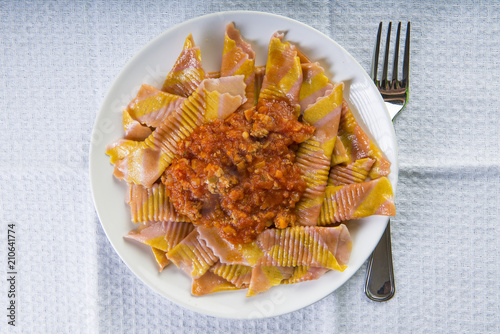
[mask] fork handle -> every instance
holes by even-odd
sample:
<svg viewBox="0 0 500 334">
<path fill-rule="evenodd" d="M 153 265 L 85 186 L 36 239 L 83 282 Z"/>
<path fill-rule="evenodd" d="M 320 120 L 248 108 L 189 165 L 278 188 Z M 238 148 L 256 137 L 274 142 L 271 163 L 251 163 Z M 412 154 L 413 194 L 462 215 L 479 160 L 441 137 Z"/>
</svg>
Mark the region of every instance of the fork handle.
<svg viewBox="0 0 500 334">
<path fill-rule="evenodd" d="M 389 221 L 382 237 L 371 256 L 368 263 L 367 274 L 365 288 L 365 293 L 367 297 L 374 301 L 381 302 L 386 301 L 392 298 L 395 292 L 395 288 L 393 267 L 390 232 L 390 221 Z"/>
</svg>

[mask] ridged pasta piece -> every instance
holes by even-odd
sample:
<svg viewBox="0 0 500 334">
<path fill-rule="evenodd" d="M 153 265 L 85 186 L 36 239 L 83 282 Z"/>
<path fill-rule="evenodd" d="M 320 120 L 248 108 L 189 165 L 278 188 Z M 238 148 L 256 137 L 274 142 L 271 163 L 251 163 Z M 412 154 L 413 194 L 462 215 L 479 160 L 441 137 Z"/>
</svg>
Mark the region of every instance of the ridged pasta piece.
<svg viewBox="0 0 500 334">
<path fill-rule="evenodd" d="M 191 223 L 179 222 L 151 222 L 149 223 L 143 224 L 136 229 L 129 232 L 124 238 L 135 240 L 163 251 L 168 251 L 174 247 L 188 235 L 194 228 Z"/>
<path fill-rule="evenodd" d="M 128 182 L 142 185 L 148 188 L 157 180 L 173 160 L 177 151 L 177 143 L 191 134 L 197 126 L 216 118 L 224 119 L 238 108 L 245 100 L 245 86 L 242 75 L 215 79 L 206 79 L 201 83 L 196 91 L 183 102 L 181 106 L 171 113 L 163 123 L 147 138 L 141 142 L 126 140 L 121 140 L 109 146 L 106 153 L 111 156 L 111 162 L 115 163 L 114 174 L 118 179 L 122 179 Z"/>
<path fill-rule="evenodd" d="M 310 58 L 303 53 L 298 47 L 297 49 L 297 56 L 299 57 L 301 64 L 304 64 L 311 63 L 311 62 Z"/>
<path fill-rule="evenodd" d="M 126 139 L 120 139 L 106 146 L 106 154 L 110 156 L 110 163 L 114 164 L 132 154 L 135 150 L 141 149 L 142 141 L 138 141 Z"/>
<path fill-rule="evenodd" d="M 131 118 L 147 126 L 157 128 L 166 118 L 166 117 L 181 105 L 185 98 L 180 96 L 164 92 L 152 86 L 145 84 L 143 84 L 140 88 L 136 96 L 129 104 L 125 110 L 129 114 Z"/>
<path fill-rule="evenodd" d="M 164 183 L 156 183 L 150 188 L 146 188 L 140 185 L 128 184 L 127 202 L 130 206 L 131 218 L 132 222 L 136 223 L 140 222 L 144 223 L 152 221 L 172 221 L 185 222 L 189 220 L 186 217 L 177 213 L 172 203 L 169 199 L 166 193 L 166 189 Z"/>
<path fill-rule="evenodd" d="M 369 157 L 375 160 L 369 175 L 372 180 L 383 176 L 387 176 L 390 172 L 390 162 L 385 158 L 380 150 L 366 134 L 357 123 L 346 101 L 344 101 L 342 105 L 342 113 L 339 128 L 339 136 L 350 158 L 349 163 L 361 159 Z"/>
<path fill-rule="evenodd" d="M 244 75 L 246 87 L 246 102 L 241 105 L 240 109 L 245 110 L 253 107 L 256 103 L 255 80 L 255 53 L 250 44 L 243 40 L 239 30 L 235 28 L 233 23 L 229 23 L 226 28 L 220 75 L 223 77 L 237 75 Z"/>
<path fill-rule="evenodd" d="M 152 252 L 158 265 L 160 273 L 170 262 L 166 256 L 166 252 L 154 247 L 151 247 Z"/>
<path fill-rule="evenodd" d="M 220 236 L 215 228 L 210 228 L 202 226 L 197 227 L 199 235 L 199 238 L 205 241 L 207 245 L 220 260 L 221 263 L 226 264 L 237 264 L 249 266 L 254 266 L 263 255 L 263 254 L 256 242 L 252 242 L 243 244 L 233 244 Z"/>
<path fill-rule="evenodd" d="M 210 267 L 214 265 L 218 260 L 218 259 L 204 241 L 199 238 L 198 232 L 195 228 L 191 233 L 167 253 L 167 258 L 178 267 L 194 278 L 199 278 L 208 271 Z"/>
<path fill-rule="evenodd" d="M 152 222 L 150 223 L 140 225 L 137 229 L 131 231 L 123 238 L 134 240 L 150 246 L 167 252 L 170 248 L 168 243 L 165 239 L 168 227 L 166 222 Z"/>
<path fill-rule="evenodd" d="M 296 162 L 302 173 L 302 177 L 306 182 L 307 186 L 301 200 L 297 203 L 296 208 L 299 225 L 316 225 L 319 216 L 330 169 L 331 157 L 336 139 L 341 111 L 341 105 L 343 98 L 343 84 L 337 84 L 326 96 L 318 98 L 314 104 L 310 105 L 304 112 L 303 116 L 304 120 L 313 125 L 316 129 L 312 137 L 301 143 L 296 154 Z"/>
<path fill-rule="evenodd" d="M 340 164 L 333 166 L 330 170 L 328 181 L 328 186 L 337 186 L 349 184 L 354 183 L 359 183 L 363 182 L 367 179 L 369 172 L 374 164 L 375 160 L 370 158 L 363 158 L 365 159 L 360 159 L 345 166 Z"/>
<path fill-rule="evenodd" d="M 217 71 L 213 72 L 209 72 L 205 74 L 205 78 L 220 78 L 221 76 L 221 75 L 220 71 Z"/>
<path fill-rule="evenodd" d="M 182 51 L 173 67 L 167 76 L 162 88 L 163 91 L 184 97 L 188 97 L 196 90 L 198 86 L 205 78 L 205 73 L 202 66 L 201 57 L 201 52 L 198 46 L 196 47 L 191 33 L 189 34 L 185 41 Z"/>
<path fill-rule="evenodd" d="M 142 224 L 135 230 L 130 231 L 124 238 L 137 241 L 146 245 L 151 246 L 154 256 L 160 267 L 160 271 L 169 263 L 164 254 L 174 247 L 182 240 L 193 230 L 193 226 L 191 223 L 177 222 L 149 222 L 151 223 Z"/>
<path fill-rule="evenodd" d="M 127 182 L 142 185 L 149 188 L 153 183 L 157 181 L 159 177 L 168 166 L 170 164 L 171 158 L 166 154 L 157 148 L 152 148 L 144 144 L 144 142 L 140 142 L 140 145 L 128 155 L 122 159 L 116 161 L 113 174 L 116 178 L 123 180 Z"/>
<path fill-rule="evenodd" d="M 294 272 L 290 278 L 282 281 L 281 284 L 292 284 L 319 279 L 325 273 L 330 270 L 326 268 L 317 267 L 299 266 L 294 268 Z"/>
<path fill-rule="evenodd" d="M 149 127 L 143 125 L 139 122 L 131 117 L 127 110 L 123 110 L 123 126 L 125 134 L 124 138 L 130 140 L 137 141 L 141 141 L 145 139 L 150 135 L 151 135 L 152 131 Z"/>
<path fill-rule="evenodd" d="M 331 269 L 318 267 L 299 266 L 295 267 L 293 273 L 291 277 L 282 281 L 281 280 L 281 284 L 292 284 L 316 280 L 322 276 Z"/>
<path fill-rule="evenodd" d="M 208 79 L 202 82 L 202 92 L 203 92 L 201 101 L 204 102 L 205 109 L 203 114 L 204 122 L 212 121 L 216 119 L 224 120 L 246 101 L 245 92 L 246 86 L 243 75 L 235 75 L 230 77 L 222 77 L 218 79 Z"/>
<path fill-rule="evenodd" d="M 335 270 L 344 271 L 349 258 L 352 246 L 351 238 L 348 230 L 346 226 L 342 224 L 337 227 L 297 226 L 284 229 L 269 229 L 264 231 L 257 239 L 258 244 L 265 254 L 258 262 L 262 265 L 269 265 L 293 267 L 298 266 L 322 267 Z"/>
<path fill-rule="evenodd" d="M 323 69 L 319 64 L 320 63 L 314 62 L 316 63 L 303 63 L 301 64 L 303 76 L 303 80 L 300 89 L 299 100 L 301 111 L 306 110 L 308 106 L 315 103 L 318 98 L 325 96 L 327 91 L 333 90 L 333 85 L 326 76 Z"/>
<path fill-rule="evenodd" d="M 247 297 L 255 296 L 257 294 L 269 290 L 271 287 L 279 285 L 284 280 L 289 279 L 292 275 L 294 271 L 294 267 L 288 267 L 268 265 L 262 265 L 258 264 L 252 268 L 251 278 L 247 293 Z"/>
<path fill-rule="evenodd" d="M 265 74 L 265 66 L 257 66 L 255 70 L 255 100 L 258 101 L 259 99 L 261 89 Z"/>
<path fill-rule="evenodd" d="M 341 139 L 337 136 L 332 154 L 331 165 L 332 166 L 343 163 L 347 163 L 350 159 L 350 158 L 343 144 Z"/>
<path fill-rule="evenodd" d="M 208 271 L 199 278 L 194 278 L 192 284 L 192 294 L 196 296 L 200 296 L 212 293 L 223 291 L 234 290 L 240 289 L 234 285 L 226 280 L 222 277 L 215 274 L 210 271 Z"/>
<path fill-rule="evenodd" d="M 319 279 L 323 274 L 330 270 L 329 269 L 321 267 L 298 266 L 294 268 L 293 273 L 290 278 L 283 280 L 280 284 L 293 284 L 302 282 L 307 281 Z"/>
<path fill-rule="evenodd" d="M 239 288 L 246 288 L 250 284 L 250 280 L 252 272 L 252 267 L 238 264 L 237 265 L 225 264 L 218 262 L 214 266 L 210 268 L 210 271 L 219 276 L 225 279 L 234 285 Z"/>
<path fill-rule="evenodd" d="M 385 176 L 377 179 L 361 183 L 356 183 L 340 186 L 328 186 L 325 193 L 325 198 L 319 220 L 319 225 L 328 225 L 352 219 L 367 217 L 373 215 L 395 216 L 395 208 L 392 187 L 389 181 Z"/>
<path fill-rule="evenodd" d="M 297 55 L 297 51 L 294 45 L 282 42 L 283 33 L 275 33 L 272 37 L 269 44 L 268 51 L 265 74 L 259 96 L 259 100 L 285 100 L 295 108 L 297 117 L 300 113 L 299 95 L 303 77 L 300 59 Z"/>
</svg>

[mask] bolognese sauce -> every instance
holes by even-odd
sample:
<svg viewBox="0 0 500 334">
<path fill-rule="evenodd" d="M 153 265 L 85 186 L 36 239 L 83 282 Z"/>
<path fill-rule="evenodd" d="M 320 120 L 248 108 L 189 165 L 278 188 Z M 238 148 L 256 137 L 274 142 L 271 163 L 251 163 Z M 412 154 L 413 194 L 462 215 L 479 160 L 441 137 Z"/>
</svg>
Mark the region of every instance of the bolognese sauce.
<svg viewBox="0 0 500 334">
<path fill-rule="evenodd" d="M 178 213 L 185 215 L 195 224 L 218 228 L 220 235 L 234 243 L 245 243 L 253 240 L 267 227 L 285 228 L 292 225 L 296 220 L 295 207 L 306 187 L 299 168 L 294 164 L 297 145 L 310 137 L 314 131 L 314 127 L 298 121 L 293 108 L 284 101 L 263 101 L 255 107 L 244 111 L 237 111 L 225 120 L 217 120 L 199 127 L 187 138 L 179 142 L 178 149 L 179 155 L 166 170 L 162 178 L 172 202 Z"/>
</svg>

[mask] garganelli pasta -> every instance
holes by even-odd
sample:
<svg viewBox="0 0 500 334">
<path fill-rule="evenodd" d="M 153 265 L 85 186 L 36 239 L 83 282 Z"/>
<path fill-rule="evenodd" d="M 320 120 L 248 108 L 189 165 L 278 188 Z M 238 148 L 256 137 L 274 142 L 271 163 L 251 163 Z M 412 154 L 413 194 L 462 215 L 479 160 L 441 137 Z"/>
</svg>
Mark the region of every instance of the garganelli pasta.
<svg viewBox="0 0 500 334">
<path fill-rule="evenodd" d="M 148 127 L 156 128 L 165 120 L 167 116 L 181 105 L 185 98 L 180 96 L 164 92 L 152 86 L 143 83 L 135 99 L 131 101 L 125 110 L 130 116 L 133 119 Z"/>
<path fill-rule="evenodd" d="M 183 97 L 188 97 L 195 91 L 206 75 L 202 67 L 201 52 L 194 42 L 193 36 L 189 34 L 185 41 L 182 51 L 173 67 L 167 76 L 163 85 L 162 90 L 169 93 Z"/>
<path fill-rule="evenodd" d="M 128 183 L 126 201 L 130 208 L 131 221 L 139 226 L 124 237 L 149 246 L 161 272 L 171 261 L 192 278 L 192 294 L 198 296 L 221 291 L 247 289 L 247 296 L 252 296 L 278 285 L 298 283 L 318 279 L 329 270 L 344 271 L 347 267 L 352 247 L 352 241 L 347 225 L 349 220 L 375 215 L 395 215 L 395 209 L 391 184 L 386 177 L 390 171 L 390 163 L 357 123 L 344 97 L 344 83 L 331 82 L 320 64 L 312 61 L 278 31 L 271 36 L 265 66 L 255 66 L 256 53 L 232 22 L 226 26 L 220 71 L 207 73 L 202 66 L 202 50 L 196 46 L 192 34 L 187 36 L 182 50 L 160 89 L 144 84 L 123 112 L 124 138 L 109 145 L 106 152 L 114 166 L 114 176 Z"/>
</svg>

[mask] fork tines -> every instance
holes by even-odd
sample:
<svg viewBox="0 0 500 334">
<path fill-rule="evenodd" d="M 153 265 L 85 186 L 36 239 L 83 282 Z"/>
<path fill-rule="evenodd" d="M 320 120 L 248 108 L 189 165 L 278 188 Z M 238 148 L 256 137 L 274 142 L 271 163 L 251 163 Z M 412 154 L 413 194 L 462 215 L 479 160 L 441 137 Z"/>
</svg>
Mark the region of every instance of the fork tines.
<svg viewBox="0 0 500 334">
<path fill-rule="evenodd" d="M 389 22 L 385 47 L 385 51 L 382 75 L 382 81 L 377 80 L 378 63 L 379 57 L 381 36 L 383 23 L 380 22 L 378 31 L 373 64 L 372 78 L 379 89 L 385 90 L 389 89 L 406 88 L 408 84 L 409 74 L 409 64 L 410 42 L 410 22 L 407 23 L 404 54 L 402 79 L 398 81 L 398 72 L 399 52 L 401 28 L 401 22 L 398 23 L 397 33 L 395 41 L 395 48 L 392 73 L 392 80 L 387 80 L 388 72 L 389 54 L 391 34 L 392 26 L 392 22 Z"/>
</svg>

